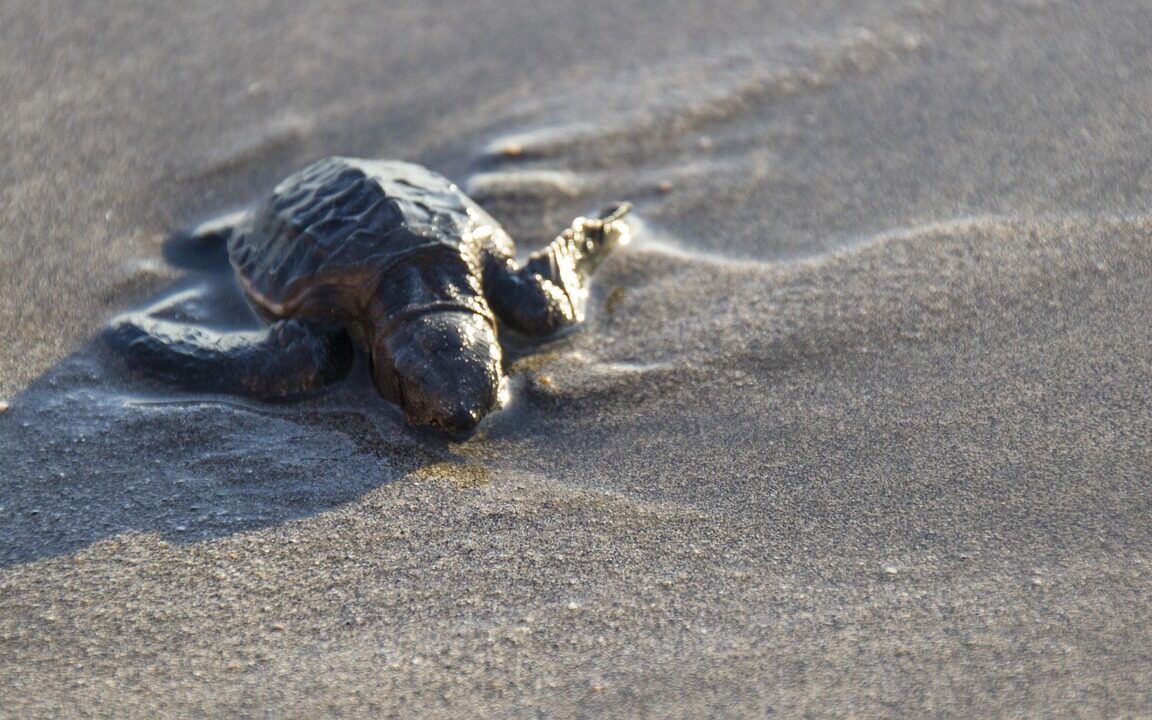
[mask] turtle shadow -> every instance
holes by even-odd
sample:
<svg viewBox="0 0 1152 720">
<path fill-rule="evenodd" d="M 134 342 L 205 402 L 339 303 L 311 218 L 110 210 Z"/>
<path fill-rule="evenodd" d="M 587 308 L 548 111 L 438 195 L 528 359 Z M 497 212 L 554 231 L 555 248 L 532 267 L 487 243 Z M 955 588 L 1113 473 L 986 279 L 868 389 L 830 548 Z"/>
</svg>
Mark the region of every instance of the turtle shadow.
<svg viewBox="0 0 1152 720">
<path fill-rule="evenodd" d="M 358 357 L 349 378 L 317 395 L 288 402 L 261 402 L 224 395 L 178 392 L 161 382 L 135 375 L 98 336 L 34 380 L 0 412 L 0 451 L 6 471 L 0 474 L 0 567 L 72 553 L 100 540 L 124 533 L 154 533 L 171 542 L 196 542 L 305 518 L 339 506 L 430 464 L 457 460 L 451 442 L 419 434 L 407 427 L 399 410 L 380 399 L 370 381 L 363 357 Z M 143 307 L 196 288 L 196 302 L 173 313 L 223 329 L 260 326 L 232 278 L 225 256 L 190 257 L 187 234 L 179 233 L 165 242 L 164 257 L 187 272 L 154 294 Z"/>
<path fill-rule="evenodd" d="M 368 382 L 350 382 L 329 394 L 292 403 L 259 403 L 222 396 L 177 394 L 123 373 L 102 343 L 96 339 L 49 370 L 14 399 L 0 418 L 0 447 L 6 471 L 0 477 L 0 567 L 72 553 L 100 540 L 124 533 L 154 533 L 173 543 L 197 542 L 305 518 L 338 507 L 431 464 L 458 459 L 446 440 L 418 436 L 405 426 L 399 413 L 382 406 Z"/>
</svg>

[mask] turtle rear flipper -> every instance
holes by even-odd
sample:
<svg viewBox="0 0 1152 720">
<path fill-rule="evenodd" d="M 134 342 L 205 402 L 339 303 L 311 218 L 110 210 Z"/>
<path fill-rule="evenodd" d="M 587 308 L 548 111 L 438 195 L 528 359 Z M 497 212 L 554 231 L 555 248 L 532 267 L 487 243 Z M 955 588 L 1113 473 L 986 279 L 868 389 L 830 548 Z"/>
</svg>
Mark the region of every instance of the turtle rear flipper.
<svg viewBox="0 0 1152 720">
<path fill-rule="evenodd" d="M 262 399 L 283 399 L 297 397 L 340 380 L 350 371 L 353 355 L 351 340 L 344 331 L 322 332 L 298 319 L 279 321 L 260 331 L 220 333 L 189 325 L 156 318 L 146 314 L 131 314 L 115 319 L 104 332 L 104 338 L 125 360 L 129 367 L 173 383 L 187 390 L 218 392 L 251 396 Z"/>
<path fill-rule="evenodd" d="M 165 260 L 173 265 L 187 270 L 210 271 L 224 270 L 228 268 L 228 243 L 234 233 L 236 228 L 247 216 L 247 211 L 239 211 L 205 222 L 190 229 L 172 234 L 164 244 L 163 251 Z"/>
</svg>

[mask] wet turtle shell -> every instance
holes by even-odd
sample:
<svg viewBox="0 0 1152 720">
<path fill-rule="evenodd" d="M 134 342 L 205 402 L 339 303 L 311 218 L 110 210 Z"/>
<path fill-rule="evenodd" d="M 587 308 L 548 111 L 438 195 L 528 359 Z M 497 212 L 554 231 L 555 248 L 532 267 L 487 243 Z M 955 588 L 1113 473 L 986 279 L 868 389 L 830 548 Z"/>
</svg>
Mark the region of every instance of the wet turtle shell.
<svg viewBox="0 0 1152 720">
<path fill-rule="evenodd" d="M 270 320 L 289 317 L 363 318 L 363 310 L 383 278 L 395 286 L 408 285 L 412 290 L 396 292 L 408 306 L 419 306 L 419 277 L 406 284 L 403 276 L 428 272 L 457 275 L 465 290 L 456 298 L 464 309 L 490 316 L 480 285 L 478 262 L 480 249 L 473 232 L 484 226 L 484 241 L 512 247 L 497 222 L 445 178 L 413 163 L 330 157 L 286 178 L 247 217 L 228 240 L 229 255 L 238 279 L 257 311 Z"/>
</svg>

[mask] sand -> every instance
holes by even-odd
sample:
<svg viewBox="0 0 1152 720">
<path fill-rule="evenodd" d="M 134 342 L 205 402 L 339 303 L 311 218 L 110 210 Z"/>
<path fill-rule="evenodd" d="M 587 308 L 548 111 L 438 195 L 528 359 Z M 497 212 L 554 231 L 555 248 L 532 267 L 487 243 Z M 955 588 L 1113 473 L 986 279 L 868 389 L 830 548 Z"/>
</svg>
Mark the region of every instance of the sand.
<svg viewBox="0 0 1152 720">
<path fill-rule="evenodd" d="M 1152 326 L 1152 180 L 1143 151 L 1152 144 L 1152 23 L 1141 1 L 708 3 L 340 3 L 42 3 L 13 0 L 0 6 L 0 328 L 0 717 L 1130 717 L 1152 715 Z M 502 219 L 525 248 L 537 247 L 574 216 L 619 198 L 635 202 L 636 241 L 600 268 L 583 331 L 512 355 L 513 402 L 464 444 L 418 436 L 374 394 L 363 367 L 329 394 L 287 405 L 179 393 L 128 373 L 97 339 L 109 317 L 185 287 L 216 287 L 203 318 L 222 327 L 253 323 L 216 274 L 172 264 L 171 233 L 254 200 L 284 174 L 329 153 L 417 160 L 453 178 Z"/>
</svg>

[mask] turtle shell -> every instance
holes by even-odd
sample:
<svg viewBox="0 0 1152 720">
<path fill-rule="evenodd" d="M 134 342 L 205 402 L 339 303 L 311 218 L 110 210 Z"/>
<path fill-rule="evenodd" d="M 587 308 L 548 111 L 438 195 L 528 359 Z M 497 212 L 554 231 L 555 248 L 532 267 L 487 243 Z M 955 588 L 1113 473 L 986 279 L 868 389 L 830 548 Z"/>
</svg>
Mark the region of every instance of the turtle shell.
<svg viewBox="0 0 1152 720">
<path fill-rule="evenodd" d="M 476 274 L 477 249 L 471 231 L 488 224 L 497 235 L 504 236 L 497 223 L 447 179 L 420 166 L 396 161 L 372 161 L 333 157 L 315 163 L 281 182 L 266 200 L 253 209 L 229 241 L 229 255 L 239 281 L 259 313 L 270 318 L 316 315 L 356 317 L 388 274 L 409 265 L 436 264 L 442 273 Z M 479 294 L 479 278 L 460 278 L 476 288 Z"/>
</svg>

